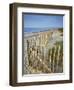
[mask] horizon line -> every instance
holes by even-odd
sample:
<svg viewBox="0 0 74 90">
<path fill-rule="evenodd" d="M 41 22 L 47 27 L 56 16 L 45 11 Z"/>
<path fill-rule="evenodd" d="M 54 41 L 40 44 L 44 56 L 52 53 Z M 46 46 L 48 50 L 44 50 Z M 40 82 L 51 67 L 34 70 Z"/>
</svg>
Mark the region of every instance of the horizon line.
<svg viewBox="0 0 74 90">
<path fill-rule="evenodd" d="M 31 33 L 42 32 L 48 31 L 52 31 L 52 29 L 48 30 L 46 30 L 40 31 L 31 31 L 29 32 Z M 59 30 L 64 28 L 57 28 L 59 29 L 55 28 L 55 29 Z M 24 31 L 24 33 L 28 33 L 29 31 L 27 32 Z"/>
</svg>

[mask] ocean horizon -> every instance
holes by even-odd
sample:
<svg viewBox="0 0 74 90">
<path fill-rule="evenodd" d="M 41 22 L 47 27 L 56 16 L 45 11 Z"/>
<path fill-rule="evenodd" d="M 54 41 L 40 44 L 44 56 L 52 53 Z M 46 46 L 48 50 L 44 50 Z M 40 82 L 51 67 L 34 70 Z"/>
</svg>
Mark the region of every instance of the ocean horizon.
<svg viewBox="0 0 74 90">
<path fill-rule="evenodd" d="M 46 28 L 24 28 L 24 32 L 26 33 L 29 32 L 27 33 L 31 32 L 29 33 L 34 32 L 39 32 L 46 31 L 57 30 L 55 29 L 59 30 L 63 29 L 63 27 L 59 27 L 51 28 L 53 27 L 49 28 L 45 27 Z"/>
</svg>

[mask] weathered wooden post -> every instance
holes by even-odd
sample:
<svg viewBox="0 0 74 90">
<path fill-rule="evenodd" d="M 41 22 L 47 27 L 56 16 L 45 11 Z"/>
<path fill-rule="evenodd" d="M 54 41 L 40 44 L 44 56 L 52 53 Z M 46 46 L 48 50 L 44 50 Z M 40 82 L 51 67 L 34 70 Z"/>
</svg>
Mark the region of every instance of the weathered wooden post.
<svg viewBox="0 0 74 90">
<path fill-rule="evenodd" d="M 58 50 L 57 61 L 57 67 L 56 68 L 58 72 L 58 68 L 59 66 L 58 63 L 59 65 L 59 61 L 60 51 L 60 45 L 58 45 Z"/>
<path fill-rule="evenodd" d="M 54 48 L 53 59 L 53 71 L 54 73 L 55 65 L 55 59 L 56 49 L 56 45 Z"/>
<path fill-rule="evenodd" d="M 51 63 L 51 59 L 52 53 L 52 49 L 50 49 L 50 56 L 49 57 L 50 69 L 50 71 L 52 66 Z"/>
<path fill-rule="evenodd" d="M 30 57 L 29 52 L 29 41 L 27 39 L 27 52 L 28 58 L 27 63 L 27 72 L 29 75 L 29 62 L 30 58 L 29 57 Z"/>
</svg>

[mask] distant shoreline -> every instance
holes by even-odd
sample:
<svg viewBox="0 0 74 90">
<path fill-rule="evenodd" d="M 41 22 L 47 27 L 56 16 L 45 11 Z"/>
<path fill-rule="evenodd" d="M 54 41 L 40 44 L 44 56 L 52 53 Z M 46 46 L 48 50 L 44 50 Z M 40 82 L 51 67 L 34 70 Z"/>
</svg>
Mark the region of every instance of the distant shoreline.
<svg viewBox="0 0 74 90">
<path fill-rule="evenodd" d="M 63 33 L 63 28 L 58 28 L 54 30 L 54 29 L 47 30 L 35 32 L 24 32 L 24 36 L 25 38 L 33 36 L 31 37 L 36 36 L 37 36 L 37 35 L 45 33 L 50 33 L 48 32 L 53 33 L 54 32 L 55 33 L 57 31 L 61 33 L 62 31 Z"/>
<path fill-rule="evenodd" d="M 46 29 L 45 28 L 28 28 L 28 29 L 34 29 L 35 30 L 36 29 L 36 31 L 33 31 L 31 32 L 31 31 L 27 31 L 27 32 L 25 31 L 25 29 L 27 29 L 27 28 L 24 28 L 24 32 L 26 34 L 26 33 L 38 33 L 38 32 L 47 32 L 47 31 L 54 31 L 54 30 L 63 30 L 63 28 L 46 28 Z M 37 30 L 38 29 L 38 31 Z"/>
</svg>

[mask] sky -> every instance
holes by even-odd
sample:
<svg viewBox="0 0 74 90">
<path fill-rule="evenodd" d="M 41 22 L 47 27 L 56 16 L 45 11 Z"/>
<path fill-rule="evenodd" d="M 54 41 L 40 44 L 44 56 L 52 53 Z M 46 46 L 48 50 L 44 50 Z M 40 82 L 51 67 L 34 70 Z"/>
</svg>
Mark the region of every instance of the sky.
<svg viewBox="0 0 74 90">
<path fill-rule="evenodd" d="M 46 15 L 32 14 L 24 14 L 24 27 L 26 32 L 29 31 L 27 32 L 31 31 L 35 31 L 33 29 L 36 29 L 35 32 L 37 29 L 42 28 L 63 28 L 63 16 L 61 15 Z M 27 28 L 27 29 L 26 30 L 26 28 Z M 30 30 L 30 28 L 31 28 L 31 29 Z"/>
</svg>

